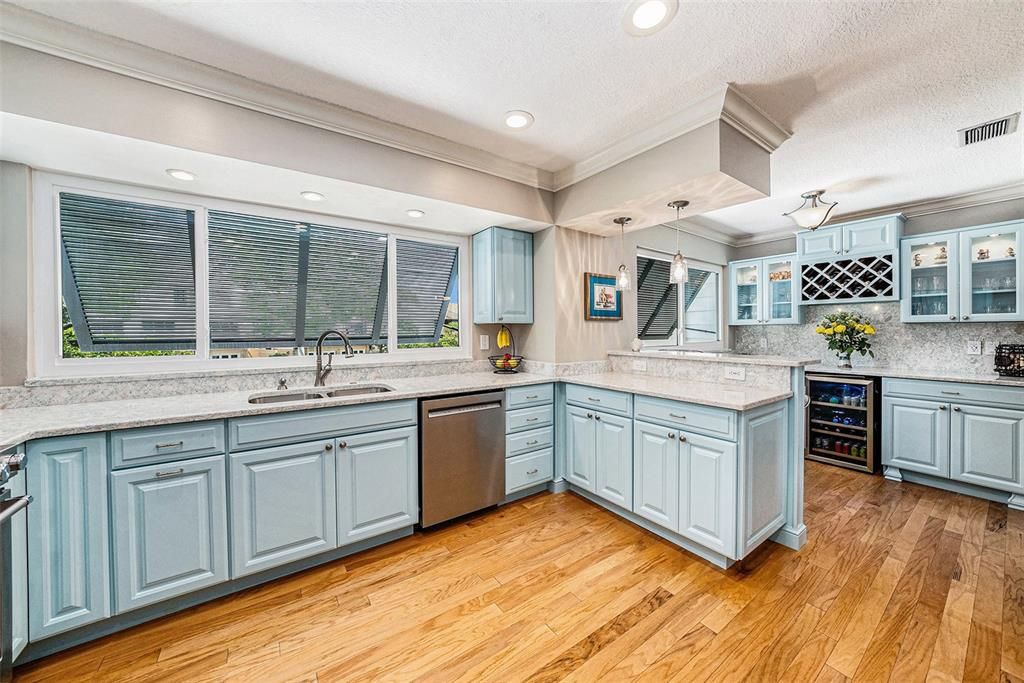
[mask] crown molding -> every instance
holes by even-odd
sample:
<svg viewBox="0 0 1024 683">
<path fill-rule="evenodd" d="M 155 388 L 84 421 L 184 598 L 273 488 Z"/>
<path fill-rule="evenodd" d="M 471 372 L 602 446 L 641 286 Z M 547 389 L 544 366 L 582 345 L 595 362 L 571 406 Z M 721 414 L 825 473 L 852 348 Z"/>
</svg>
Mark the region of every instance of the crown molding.
<svg viewBox="0 0 1024 683">
<path fill-rule="evenodd" d="M 776 123 L 731 84 L 725 84 L 713 92 L 691 103 L 676 113 L 653 126 L 622 139 L 588 158 L 570 165 L 554 173 L 554 190 L 559 191 L 638 155 L 703 126 L 721 119 L 771 153 L 792 134 Z"/>
<path fill-rule="evenodd" d="M 551 172 L 506 159 L 488 152 L 284 89 L 260 83 L 239 75 L 115 37 L 93 31 L 6 3 L 0 3 L 4 16 L 0 28 L 1 41 L 126 76 L 415 154 L 545 190 L 552 190 L 553 176 Z"/>
</svg>

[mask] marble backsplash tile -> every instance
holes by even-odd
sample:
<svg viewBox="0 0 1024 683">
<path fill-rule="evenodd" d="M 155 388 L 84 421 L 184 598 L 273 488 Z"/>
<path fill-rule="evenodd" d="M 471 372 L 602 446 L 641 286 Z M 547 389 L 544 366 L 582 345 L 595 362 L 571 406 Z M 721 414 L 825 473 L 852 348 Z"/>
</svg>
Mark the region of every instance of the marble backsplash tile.
<svg viewBox="0 0 1024 683">
<path fill-rule="evenodd" d="M 726 385 L 733 384 L 751 387 L 759 387 L 789 390 L 790 384 L 791 368 L 779 366 L 765 366 L 703 361 L 699 359 L 683 358 L 643 358 L 644 370 L 636 370 L 634 364 L 637 358 L 629 356 L 611 356 L 611 371 L 713 383 Z M 743 381 L 730 378 L 727 372 L 741 370 L 744 377 Z"/>
<path fill-rule="evenodd" d="M 836 364 L 835 354 L 828 350 L 824 338 L 813 331 L 823 315 L 840 311 L 857 313 L 870 319 L 878 331 L 872 343 L 875 358 L 854 356 L 853 365 L 879 365 L 928 369 L 954 368 L 968 372 L 991 372 L 994 362 L 992 352 L 999 342 L 1024 343 L 1024 322 L 1002 323 L 901 323 L 899 302 L 876 304 L 821 305 L 805 307 L 805 323 L 796 325 L 733 326 L 733 346 L 739 352 L 820 357 L 825 364 Z M 967 340 L 984 341 L 985 353 L 981 355 L 966 355 Z"/>
</svg>

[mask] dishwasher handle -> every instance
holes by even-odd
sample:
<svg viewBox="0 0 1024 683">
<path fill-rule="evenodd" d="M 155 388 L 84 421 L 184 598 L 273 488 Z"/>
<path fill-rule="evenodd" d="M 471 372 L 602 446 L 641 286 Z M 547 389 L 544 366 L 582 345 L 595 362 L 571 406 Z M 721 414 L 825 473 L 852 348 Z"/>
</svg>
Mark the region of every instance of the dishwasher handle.
<svg viewBox="0 0 1024 683">
<path fill-rule="evenodd" d="M 447 408 L 432 410 L 428 410 L 427 415 L 428 418 L 437 418 L 454 415 L 468 413 L 484 411 L 502 408 L 502 403 L 500 402 L 494 402 Z"/>
</svg>

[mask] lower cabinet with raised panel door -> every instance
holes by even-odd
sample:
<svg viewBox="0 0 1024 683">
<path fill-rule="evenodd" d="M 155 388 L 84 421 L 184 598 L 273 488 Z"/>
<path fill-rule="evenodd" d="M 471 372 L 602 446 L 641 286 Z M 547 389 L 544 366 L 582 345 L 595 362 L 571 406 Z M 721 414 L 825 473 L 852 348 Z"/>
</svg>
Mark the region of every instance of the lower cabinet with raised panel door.
<svg viewBox="0 0 1024 683">
<path fill-rule="evenodd" d="M 1024 388 L 977 384 L 964 384 L 923 380 L 883 379 L 883 435 L 882 458 L 886 478 L 897 480 L 924 475 L 928 478 L 921 482 L 1007 502 L 1010 507 L 1024 510 Z"/>
<path fill-rule="evenodd" d="M 628 509 L 632 507 L 633 495 L 632 442 L 633 423 L 631 419 L 612 414 L 570 405 L 567 410 L 569 421 L 567 435 L 567 456 L 568 464 L 567 477 L 569 481 L 610 502 Z"/>
</svg>

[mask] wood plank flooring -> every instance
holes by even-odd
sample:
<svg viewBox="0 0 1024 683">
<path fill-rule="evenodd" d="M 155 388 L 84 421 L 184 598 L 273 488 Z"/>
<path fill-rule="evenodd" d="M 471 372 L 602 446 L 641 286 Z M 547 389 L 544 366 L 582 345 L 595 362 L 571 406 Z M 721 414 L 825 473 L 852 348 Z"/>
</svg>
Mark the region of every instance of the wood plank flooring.
<svg viewBox="0 0 1024 683">
<path fill-rule="evenodd" d="M 502 681 L 900 681 L 956 681 L 1016 683 L 1024 682 L 1024 514 L 984 501 L 807 462 L 807 545 L 799 554 L 769 542 L 741 566 L 723 572 L 571 494 L 543 494 L 435 531 L 424 533 L 145 625 L 17 669 L 17 681 Z"/>
</svg>

